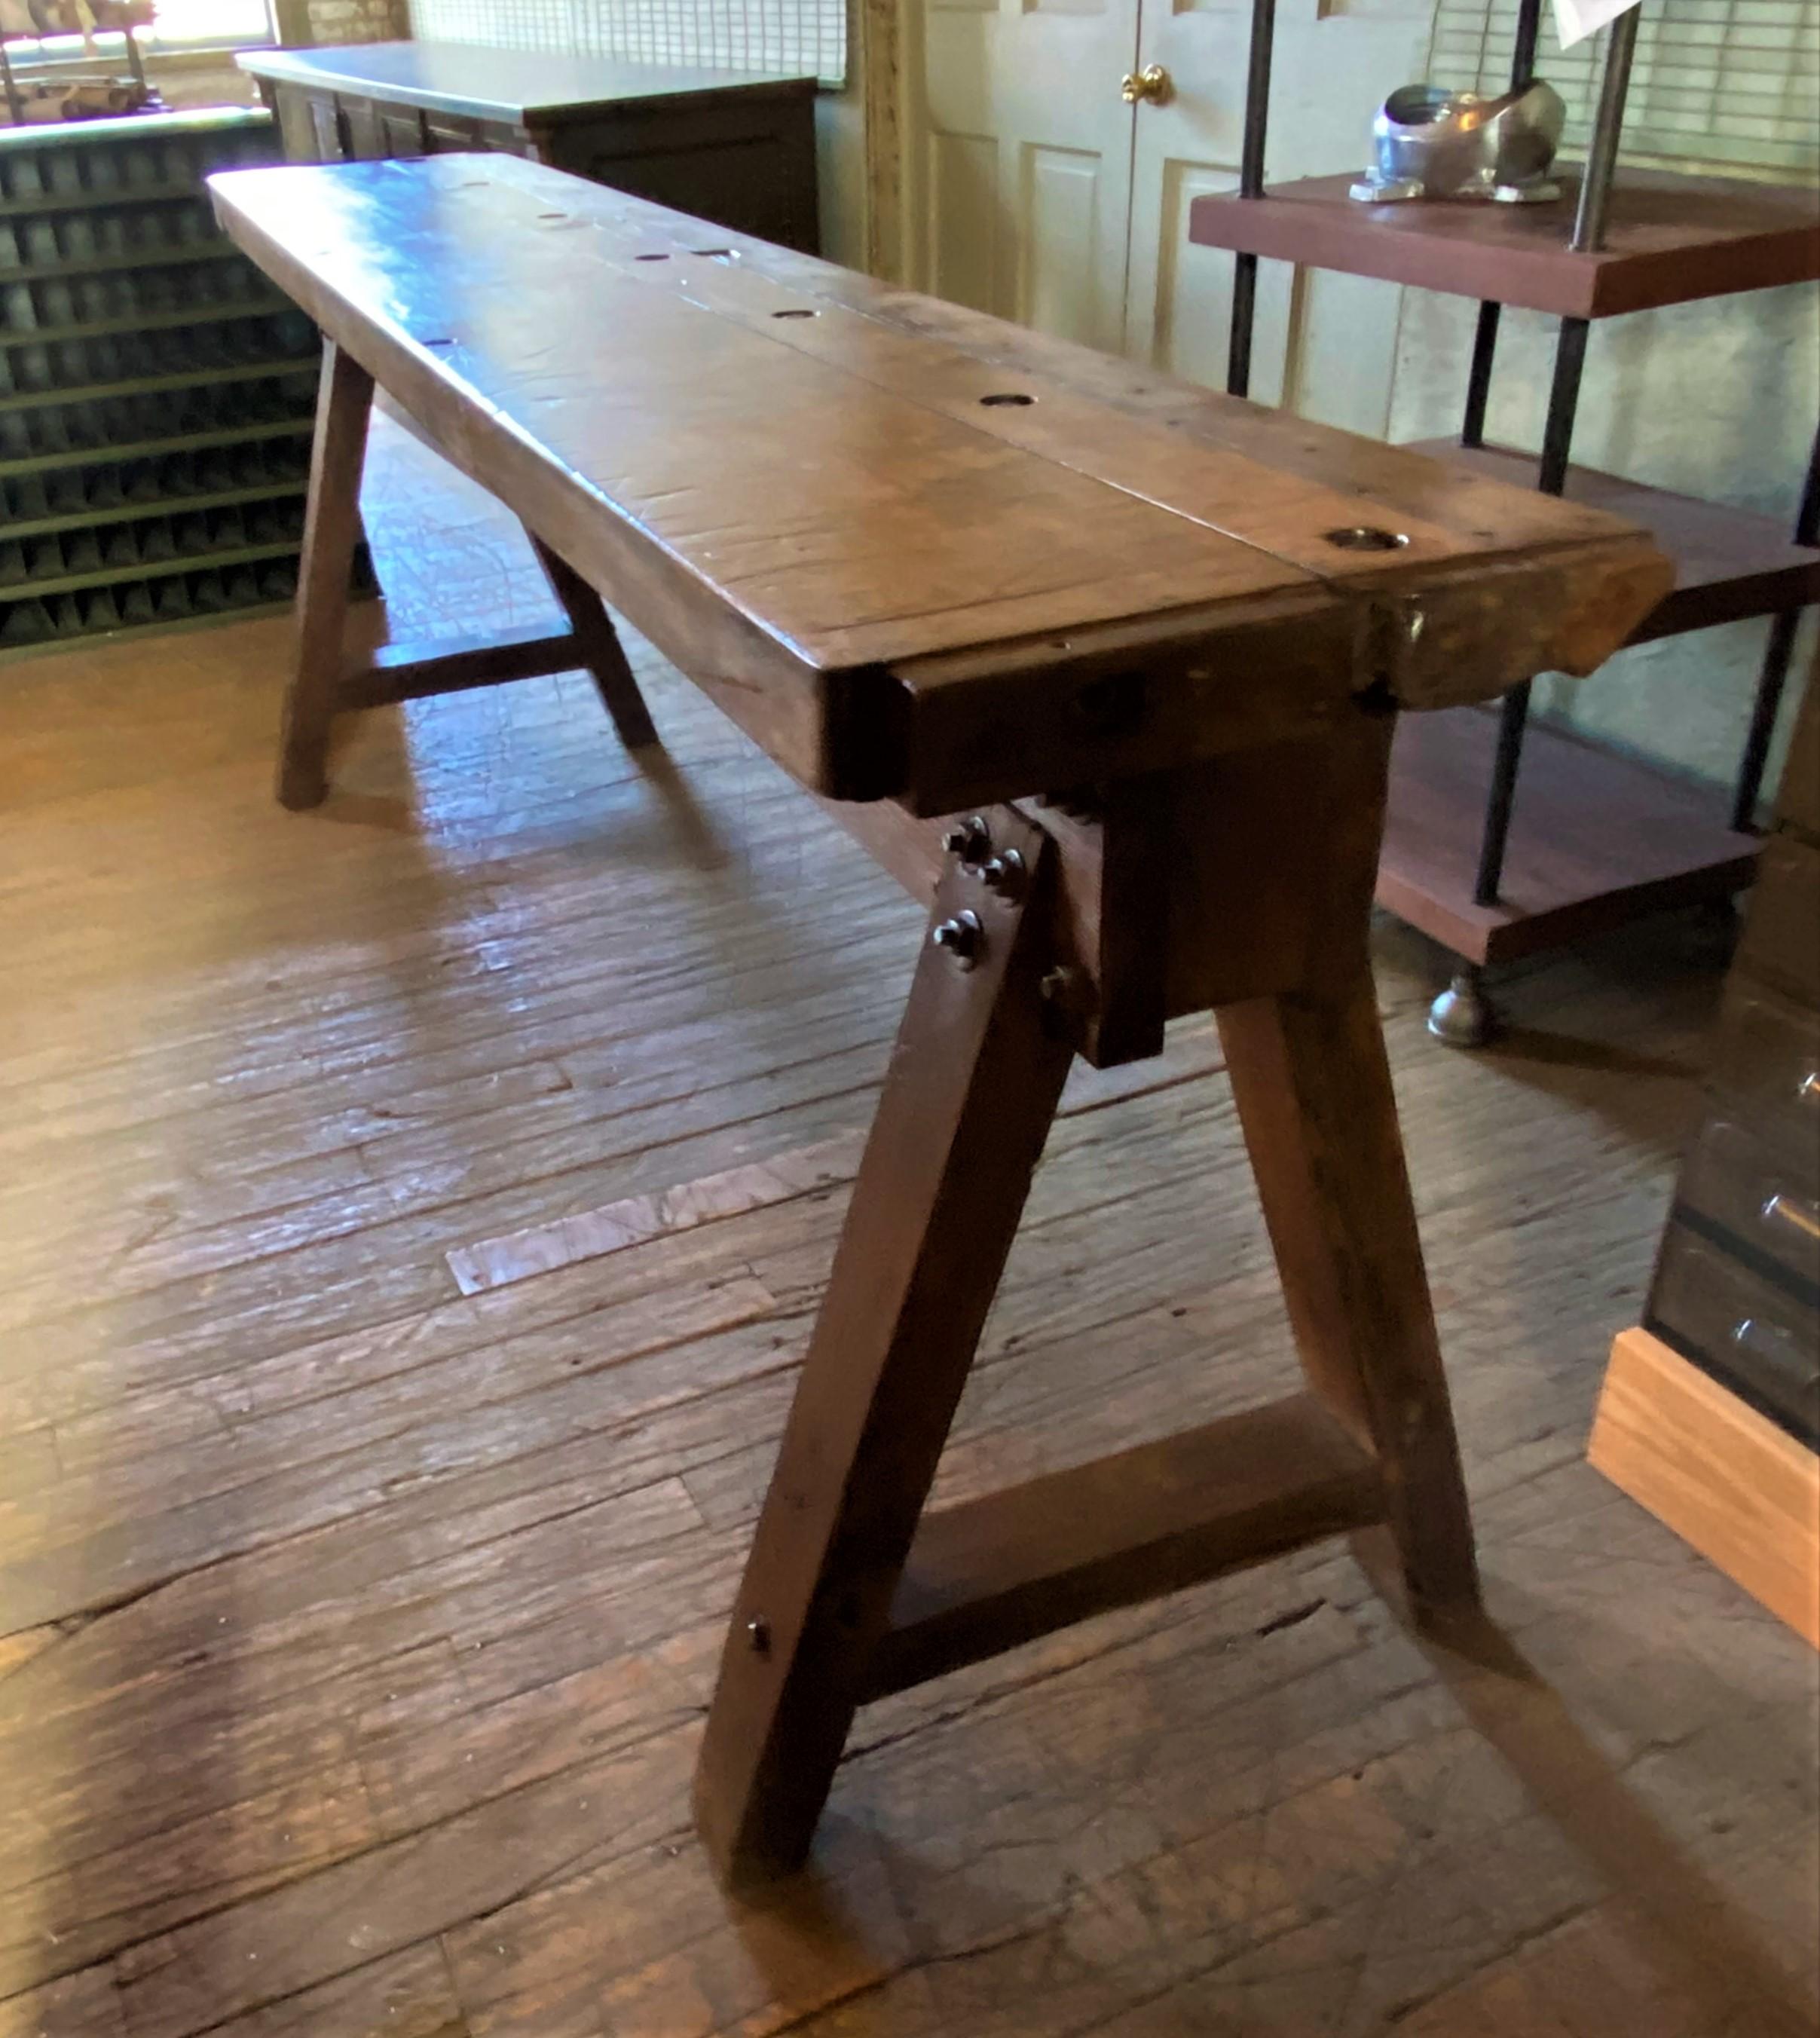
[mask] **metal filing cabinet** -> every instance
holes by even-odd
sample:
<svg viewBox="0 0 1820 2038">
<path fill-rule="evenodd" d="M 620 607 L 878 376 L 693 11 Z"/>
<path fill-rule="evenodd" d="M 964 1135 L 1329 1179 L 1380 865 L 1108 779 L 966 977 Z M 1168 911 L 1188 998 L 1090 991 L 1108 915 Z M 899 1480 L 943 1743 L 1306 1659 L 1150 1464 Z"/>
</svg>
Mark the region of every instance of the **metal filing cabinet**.
<svg viewBox="0 0 1820 2038">
<path fill-rule="evenodd" d="M 1646 1312 L 1644 1326 L 1811 1448 L 1820 1448 L 1820 683 L 1808 688 L 1742 940 L 1727 984 L 1706 1112 L 1686 1156 Z"/>
</svg>

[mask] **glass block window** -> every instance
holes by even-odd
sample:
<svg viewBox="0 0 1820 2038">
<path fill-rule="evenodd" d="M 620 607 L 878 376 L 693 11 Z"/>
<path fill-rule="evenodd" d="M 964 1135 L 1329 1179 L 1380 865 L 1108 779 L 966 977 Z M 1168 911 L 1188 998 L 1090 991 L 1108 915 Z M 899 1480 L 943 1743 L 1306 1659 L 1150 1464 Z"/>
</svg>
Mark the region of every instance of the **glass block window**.
<svg viewBox="0 0 1820 2038">
<path fill-rule="evenodd" d="M 625 61 L 694 65 L 772 75 L 816 77 L 830 86 L 844 83 L 846 66 L 846 0 L 410 0 L 413 33 L 422 38 L 593 55 Z"/>
</svg>

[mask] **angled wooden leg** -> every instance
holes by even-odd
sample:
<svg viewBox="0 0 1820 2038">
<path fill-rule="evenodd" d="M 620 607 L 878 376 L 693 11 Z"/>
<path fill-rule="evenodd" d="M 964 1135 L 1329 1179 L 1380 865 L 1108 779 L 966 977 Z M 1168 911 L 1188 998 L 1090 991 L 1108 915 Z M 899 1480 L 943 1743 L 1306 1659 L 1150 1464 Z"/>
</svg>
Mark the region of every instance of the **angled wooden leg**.
<svg viewBox="0 0 1820 2038">
<path fill-rule="evenodd" d="M 658 737 L 615 629 L 596 591 L 563 559 L 527 527 L 527 536 L 573 631 L 581 660 L 591 674 L 622 743 L 630 749 L 656 744 Z"/>
<path fill-rule="evenodd" d="M 286 808 L 303 809 L 320 804 L 327 792 L 326 763 L 329 733 L 342 679 L 343 641 L 353 560 L 360 532 L 358 497 L 374 384 L 368 372 L 332 343 L 324 342 L 299 578 L 295 662 L 284 709 L 277 797 Z"/>
<path fill-rule="evenodd" d="M 1381 1464 L 1387 1514 L 1413 1599 L 1435 1612 L 1458 1612 L 1477 1602 L 1478 1580 L 1473 1536 L 1372 979 L 1361 947 L 1351 962 L 1311 989 L 1225 1007 L 1216 1015 L 1234 1092 L 1303 1365 L 1311 1388 Z"/>
<path fill-rule="evenodd" d="M 1022 817 L 1001 809 L 989 816 L 993 844 L 1025 857 L 1030 879 L 1019 897 L 991 890 L 952 862 L 936 890 L 936 929 L 964 910 L 979 917 L 978 956 L 960 954 L 971 929 L 924 949 L 728 1633 L 696 1780 L 697 1821 L 716 1866 L 732 1879 L 791 1869 L 803 1860 L 842 1751 L 1070 1061 L 1073 1050 L 1046 1028 L 1041 983 L 1049 958 L 1050 845 Z"/>
</svg>

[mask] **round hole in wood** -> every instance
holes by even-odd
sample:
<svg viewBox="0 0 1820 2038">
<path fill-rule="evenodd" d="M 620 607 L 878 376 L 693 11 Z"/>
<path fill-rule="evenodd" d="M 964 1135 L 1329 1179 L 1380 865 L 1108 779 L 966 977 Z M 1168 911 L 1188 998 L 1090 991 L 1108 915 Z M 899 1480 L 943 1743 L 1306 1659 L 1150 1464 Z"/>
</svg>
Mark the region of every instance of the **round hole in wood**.
<svg viewBox="0 0 1820 2038">
<path fill-rule="evenodd" d="M 1037 401 L 1033 396 L 1024 392 L 994 392 L 982 396 L 978 400 L 982 405 L 989 407 L 1027 407 Z"/>
<path fill-rule="evenodd" d="M 1382 527 L 1358 525 L 1337 528 L 1323 533 L 1324 541 L 1336 548 L 1375 551 L 1387 551 L 1402 548 L 1410 542 L 1407 536 Z"/>
<path fill-rule="evenodd" d="M 774 319 L 786 319 L 792 320 L 812 318 L 819 315 L 815 309 L 804 308 L 793 308 L 775 311 L 770 314 Z"/>
</svg>

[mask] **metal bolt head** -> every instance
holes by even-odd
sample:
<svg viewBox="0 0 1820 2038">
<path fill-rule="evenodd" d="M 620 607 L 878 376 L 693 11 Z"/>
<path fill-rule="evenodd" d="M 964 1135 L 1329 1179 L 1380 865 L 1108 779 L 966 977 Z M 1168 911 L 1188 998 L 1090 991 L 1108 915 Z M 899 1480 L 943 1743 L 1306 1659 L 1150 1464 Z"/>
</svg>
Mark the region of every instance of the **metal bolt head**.
<svg viewBox="0 0 1820 2038">
<path fill-rule="evenodd" d="M 975 814 L 946 830 L 942 838 L 944 850 L 970 868 L 977 865 L 990 853 L 992 846 L 989 831 L 983 817 Z"/>
<path fill-rule="evenodd" d="M 1009 847 L 988 858 L 979 867 L 979 879 L 989 889 L 1001 893 L 1013 892 L 1025 873 L 1024 860 L 1018 850 Z"/>
<path fill-rule="evenodd" d="M 771 1645 L 771 1633 L 769 1622 L 761 1616 L 754 1618 L 747 1623 L 745 1631 L 748 1644 L 753 1653 L 762 1657 L 769 1656 Z"/>
<path fill-rule="evenodd" d="M 978 914 L 967 909 L 936 924 L 929 937 L 933 945 L 944 949 L 963 968 L 971 968 L 978 960 L 982 946 L 983 926 Z"/>
</svg>

